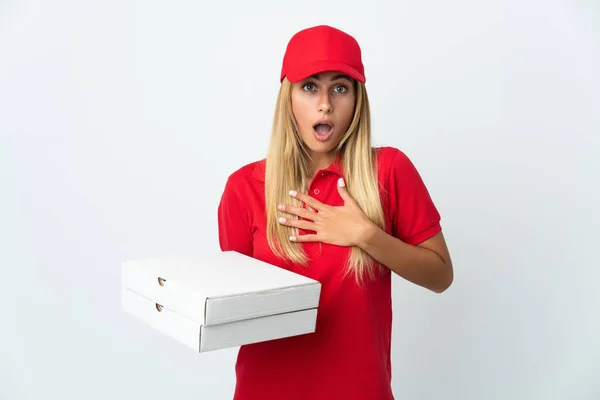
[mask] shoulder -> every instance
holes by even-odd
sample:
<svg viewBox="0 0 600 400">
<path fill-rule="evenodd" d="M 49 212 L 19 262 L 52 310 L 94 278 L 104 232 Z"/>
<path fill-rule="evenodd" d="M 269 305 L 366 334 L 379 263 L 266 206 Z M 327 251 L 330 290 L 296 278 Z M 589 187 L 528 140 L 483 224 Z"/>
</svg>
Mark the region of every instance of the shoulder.
<svg viewBox="0 0 600 400">
<path fill-rule="evenodd" d="M 221 203 L 220 207 L 230 207 L 234 205 L 237 207 L 242 199 L 251 199 L 256 198 L 256 194 L 261 193 L 264 189 L 261 184 L 259 177 L 261 168 L 264 164 L 264 160 L 259 160 L 242 165 L 228 175 L 225 181 L 221 198 Z"/>
<path fill-rule="evenodd" d="M 250 183 L 254 180 L 264 180 L 265 165 L 265 161 L 266 160 L 262 159 L 245 164 L 230 173 L 227 179 L 228 184 L 234 184 L 234 185 L 246 183 Z"/>
<path fill-rule="evenodd" d="M 394 191 L 398 193 L 404 193 L 408 195 L 413 195 L 417 192 L 426 192 L 427 190 L 421 174 L 409 156 L 403 151 L 397 148 L 389 146 L 377 148 L 377 154 L 378 176 L 382 187 L 388 191 Z"/>
<path fill-rule="evenodd" d="M 415 169 L 414 165 L 408 155 L 398 148 L 390 146 L 375 147 L 376 154 L 377 166 L 381 177 L 387 177 L 393 173 L 398 173 L 409 172 Z"/>
<path fill-rule="evenodd" d="M 391 222 L 392 231 L 395 236 L 410 244 L 417 244 L 430 237 L 441 229 L 439 225 L 440 215 L 434 203 L 427 187 L 419 172 L 409 157 L 402 151 L 390 146 L 377 149 L 377 155 L 383 203 L 387 209 Z"/>
</svg>

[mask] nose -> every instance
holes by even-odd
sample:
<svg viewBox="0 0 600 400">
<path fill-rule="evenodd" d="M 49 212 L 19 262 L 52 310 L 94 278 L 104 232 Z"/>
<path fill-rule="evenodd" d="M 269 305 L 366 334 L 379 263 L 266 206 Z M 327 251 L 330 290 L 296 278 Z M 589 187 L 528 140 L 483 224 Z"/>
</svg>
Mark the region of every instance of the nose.
<svg viewBox="0 0 600 400">
<path fill-rule="evenodd" d="M 332 111 L 332 107 L 328 92 L 324 91 L 322 95 L 321 95 L 319 99 L 319 103 L 318 107 L 320 112 L 324 112 L 328 113 Z"/>
</svg>

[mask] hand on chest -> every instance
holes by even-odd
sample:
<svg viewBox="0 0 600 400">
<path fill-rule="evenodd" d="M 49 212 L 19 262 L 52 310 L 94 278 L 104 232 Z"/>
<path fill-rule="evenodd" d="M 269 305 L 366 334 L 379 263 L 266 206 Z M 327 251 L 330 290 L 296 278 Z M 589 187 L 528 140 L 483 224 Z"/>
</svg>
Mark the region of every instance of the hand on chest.
<svg viewBox="0 0 600 400">
<path fill-rule="evenodd" d="M 313 198 L 319 202 L 331 206 L 340 206 L 344 205 L 344 201 L 340 195 L 337 186 L 337 176 L 332 176 L 332 174 L 317 174 L 309 184 L 305 194 Z M 316 233 L 314 231 L 306 229 L 298 228 L 298 232 L 300 235 Z M 309 206 L 305 202 L 301 202 L 302 207 L 313 212 L 318 213 L 318 210 L 314 209 Z M 311 219 L 298 216 L 298 219 L 305 221 L 309 221 Z"/>
</svg>

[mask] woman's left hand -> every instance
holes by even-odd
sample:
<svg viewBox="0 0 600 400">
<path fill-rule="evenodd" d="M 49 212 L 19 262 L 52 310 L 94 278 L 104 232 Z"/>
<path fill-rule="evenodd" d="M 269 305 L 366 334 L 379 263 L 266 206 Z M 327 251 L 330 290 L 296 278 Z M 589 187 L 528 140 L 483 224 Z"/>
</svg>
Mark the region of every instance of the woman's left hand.
<svg viewBox="0 0 600 400">
<path fill-rule="evenodd" d="M 297 242 L 319 242 L 342 246 L 357 246 L 364 241 L 364 237 L 374 225 L 366 216 L 357 203 L 349 194 L 341 177 L 337 185 L 339 193 L 344 201 L 344 206 L 331 206 L 322 203 L 307 194 L 290 191 L 290 195 L 316 210 L 312 211 L 305 208 L 279 204 L 278 209 L 287 213 L 293 214 L 306 220 L 283 218 L 278 219 L 281 224 L 315 232 L 311 234 L 307 234 L 290 237 L 290 240 Z"/>
</svg>

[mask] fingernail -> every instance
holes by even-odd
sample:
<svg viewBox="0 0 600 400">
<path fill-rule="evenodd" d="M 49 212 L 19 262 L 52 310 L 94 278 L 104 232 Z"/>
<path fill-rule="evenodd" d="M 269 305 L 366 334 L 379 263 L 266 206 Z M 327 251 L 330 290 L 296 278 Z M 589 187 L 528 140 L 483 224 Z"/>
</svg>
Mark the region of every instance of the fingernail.
<svg viewBox="0 0 600 400">
<path fill-rule="evenodd" d="M 343 178 L 339 178 L 338 182 L 339 186 L 344 187 L 345 185 L 344 179 Z"/>
<path fill-rule="evenodd" d="M 285 218 L 281 217 L 277 220 L 281 223 L 283 223 L 287 220 Z"/>
<path fill-rule="evenodd" d="M 296 239 L 296 237 L 294 236 L 290 236 L 289 240 L 290 238 L 290 241 L 295 241 Z"/>
<path fill-rule="evenodd" d="M 292 197 L 295 197 L 297 194 L 298 193 L 294 190 L 290 190 L 289 193 Z"/>
<path fill-rule="evenodd" d="M 280 210 L 284 210 L 285 206 L 284 208 L 284 205 L 280 205 L 282 204 L 278 205 L 278 209 Z"/>
</svg>

